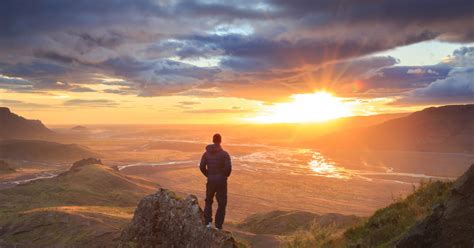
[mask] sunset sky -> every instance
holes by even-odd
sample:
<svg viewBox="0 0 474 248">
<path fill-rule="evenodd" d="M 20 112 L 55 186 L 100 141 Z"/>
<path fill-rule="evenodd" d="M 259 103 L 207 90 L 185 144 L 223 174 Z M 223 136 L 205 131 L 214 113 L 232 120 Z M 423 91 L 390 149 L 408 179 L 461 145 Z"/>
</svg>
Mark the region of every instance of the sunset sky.
<svg viewBox="0 0 474 248">
<path fill-rule="evenodd" d="M 139 0 L 69 1 L 44 0 L 32 1 L 3 0 L 0 5 L 0 105 L 29 118 L 41 119 L 45 124 L 69 124 L 210 123 L 314 122 L 344 116 L 415 111 L 428 106 L 467 103 L 474 103 L 474 0 L 422 0 L 412 1 L 324 0 L 208 1 Z"/>
</svg>

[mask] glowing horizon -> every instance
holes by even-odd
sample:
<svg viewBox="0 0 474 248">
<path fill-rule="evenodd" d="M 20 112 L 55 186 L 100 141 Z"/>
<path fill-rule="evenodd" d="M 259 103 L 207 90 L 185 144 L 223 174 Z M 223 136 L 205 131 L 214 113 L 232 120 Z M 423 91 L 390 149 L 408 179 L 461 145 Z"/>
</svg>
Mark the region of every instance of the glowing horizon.
<svg viewBox="0 0 474 248">
<path fill-rule="evenodd" d="M 291 96 L 292 101 L 288 102 L 274 104 L 270 106 L 260 114 L 252 118 L 245 119 L 248 121 L 258 123 L 300 123 L 321 122 L 343 117 L 353 116 L 352 108 L 349 103 L 345 103 L 339 98 L 335 97 L 329 93 L 324 91 L 320 91 L 310 94 L 296 94 Z"/>
</svg>

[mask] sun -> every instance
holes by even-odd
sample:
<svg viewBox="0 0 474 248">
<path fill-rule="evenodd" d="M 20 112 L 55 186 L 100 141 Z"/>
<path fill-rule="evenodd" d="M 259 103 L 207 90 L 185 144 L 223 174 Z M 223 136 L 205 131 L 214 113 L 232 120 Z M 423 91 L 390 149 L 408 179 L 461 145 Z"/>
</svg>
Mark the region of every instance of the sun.
<svg viewBox="0 0 474 248">
<path fill-rule="evenodd" d="M 259 123 L 296 123 L 321 122 L 342 117 L 351 116 L 352 112 L 350 104 L 346 103 L 341 99 L 334 96 L 327 92 L 322 91 L 309 94 L 296 94 L 291 96 L 292 100 L 291 102 L 277 103 L 270 106 L 259 115 L 255 117 L 248 119 L 249 121 Z"/>
</svg>

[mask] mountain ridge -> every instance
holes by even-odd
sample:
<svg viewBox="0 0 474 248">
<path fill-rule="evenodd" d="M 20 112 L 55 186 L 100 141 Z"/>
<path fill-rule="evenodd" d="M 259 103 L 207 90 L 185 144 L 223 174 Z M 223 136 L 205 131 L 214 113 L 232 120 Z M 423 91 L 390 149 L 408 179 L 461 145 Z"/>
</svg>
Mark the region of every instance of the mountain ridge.
<svg viewBox="0 0 474 248">
<path fill-rule="evenodd" d="M 317 142 L 318 146 L 324 149 L 338 149 L 383 150 L 402 150 L 436 152 L 447 152 L 474 153 L 474 104 L 466 105 L 450 105 L 438 107 L 431 107 L 411 114 L 407 116 L 387 121 L 383 123 L 371 127 L 348 131 L 339 132 L 323 137 Z"/>
<path fill-rule="evenodd" d="M 39 120 L 30 120 L 23 117 L 12 112 L 9 108 L 5 107 L 0 107 L 0 138 L 16 138 L 20 139 L 43 138 L 48 138 L 54 136 L 56 133 L 49 129 Z"/>
</svg>

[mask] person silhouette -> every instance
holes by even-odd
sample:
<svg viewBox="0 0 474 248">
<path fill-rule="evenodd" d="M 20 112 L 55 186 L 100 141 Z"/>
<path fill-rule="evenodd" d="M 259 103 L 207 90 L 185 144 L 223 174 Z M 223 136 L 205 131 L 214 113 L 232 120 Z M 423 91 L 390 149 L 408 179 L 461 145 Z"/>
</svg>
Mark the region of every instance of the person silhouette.
<svg viewBox="0 0 474 248">
<path fill-rule="evenodd" d="M 206 195 L 204 213 L 205 222 L 207 227 L 210 228 L 212 223 L 212 207 L 214 196 L 216 197 L 217 203 L 217 209 L 215 217 L 215 227 L 221 231 L 224 222 L 227 202 L 227 178 L 230 176 L 232 169 L 231 159 L 229 154 L 225 151 L 223 149 L 221 145 L 222 139 L 221 135 L 217 133 L 213 135 L 213 144 L 207 145 L 206 150 L 202 156 L 199 167 L 203 175 L 207 177 L 206 190 Z"/>
</svg>

